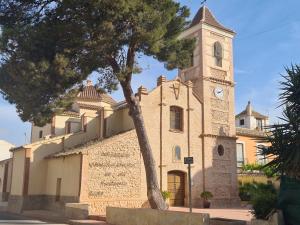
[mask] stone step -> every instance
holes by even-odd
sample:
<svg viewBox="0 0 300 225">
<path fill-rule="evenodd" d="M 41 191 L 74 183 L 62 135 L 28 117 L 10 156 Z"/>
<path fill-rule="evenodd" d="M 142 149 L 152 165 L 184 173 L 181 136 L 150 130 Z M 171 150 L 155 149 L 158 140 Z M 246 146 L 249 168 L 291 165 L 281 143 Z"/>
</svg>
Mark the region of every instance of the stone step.
<svg viewBox="0 0 300 225">
<path fill-rule="evenodd" d="M 27 211 L 23 211 L 22 214 L 24 216 L 36 219 L 45 221 L 61 223 L 65 223 L 69 220 L 62 215 L 56 212 L 51 211 L 47 210 L 25 210 Z"/>
<path fill-rule="evenodd" d="M 69 224 L 74 225 L 88 224 L 95 225 L 110 225 L 104 221 L 94 220 L 69 220 Z"/>
</svg>

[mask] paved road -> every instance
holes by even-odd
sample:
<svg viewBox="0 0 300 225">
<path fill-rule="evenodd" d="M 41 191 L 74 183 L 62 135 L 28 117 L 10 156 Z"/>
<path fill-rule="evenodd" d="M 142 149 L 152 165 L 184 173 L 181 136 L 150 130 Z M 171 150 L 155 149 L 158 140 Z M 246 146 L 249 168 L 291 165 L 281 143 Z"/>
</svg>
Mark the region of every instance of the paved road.
<svg viewBox="0 0 300 225">
<path fill-rule="evenodd" d="M 49 223 L 37 220 L 34 220 L 30 219 L 17 215 L 12 214 L 5 212 L 0 212 L 0 225 L 4 225 L 2 224 L 9 225 L 23 225 L 21 224 L 32 225 L 38 224 L 45 225 L 51 225 L 54 223 Z"/>
</svg>

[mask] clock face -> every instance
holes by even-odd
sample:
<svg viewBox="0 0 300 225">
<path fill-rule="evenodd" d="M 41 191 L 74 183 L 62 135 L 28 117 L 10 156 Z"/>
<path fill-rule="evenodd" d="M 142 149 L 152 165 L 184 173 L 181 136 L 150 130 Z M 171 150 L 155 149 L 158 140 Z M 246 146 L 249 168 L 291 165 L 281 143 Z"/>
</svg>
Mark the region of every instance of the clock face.
<svg viewBox="0 0 300 225">
<path fill-rule="evenodd" d="M 217 87 L 214 89 L 214 93 L 217 98 L 222 99 L 223 99 L 224 95 L 224 91 L 221 87 Z"/>
</svg>

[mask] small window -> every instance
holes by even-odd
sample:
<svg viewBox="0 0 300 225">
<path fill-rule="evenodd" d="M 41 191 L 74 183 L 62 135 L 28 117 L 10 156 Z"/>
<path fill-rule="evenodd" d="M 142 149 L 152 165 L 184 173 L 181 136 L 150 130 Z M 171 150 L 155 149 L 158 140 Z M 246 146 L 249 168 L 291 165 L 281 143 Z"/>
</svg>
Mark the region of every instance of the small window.
<svg viewBox="0 0 300 225">
<path fill-rule="evenodd" d="M 39 132 L 39 138 L 42 138 L 43 136 L 43 131 L 41 129 Z"/>
<path fill-rule="evenodd" d="M 223 156 L 224 154 L 224 150 L 225 152 L 223 145 L 219 145 L 217 149 L 219 156 Z"/>
<path fill-rule="evenodd" d="M 192 52 L 190 60 L 190 67 L 193 67 L 194 65 L 194 54 Z"/>
<path fill-rule="evenodd" d="M 65 124 L 65 132 L 66 134 L 70 134 L 71 132 L 71 122 L 69 121 L 68 120 Z"/>
<path fill-rule="evenodd" d="M 241 119 L 240 121 L 240 125 L 244 125 L 244 121 L 245 123 L 244 119 Z"/>
<path fill-rule="evenodd" d="M 263 124 L 261 119 L 256 119 L 256 123 L 257 127 L 258 130 L 262 130 L 263 128 Z"/>
<path fill-rule="evenodd" d="M 257 163 L 261 165 L 264 165 L 268 163 L 268 159 L 267 156 L 262 154 L 262 150 L 267 147 L 261 144 L 260 144 L 256 146 L 256 153 L 257 159 Z"/>
<path fill-rule="evenodd" d="M 240 143 L 237 143 L 236 146 L 237 162 L 237 166 L 238 168 L 242 167 L 245 163 L 244 148 L 244 144 Z"/>
<path fill-rule="evenodd" d="M 222 46 L 220 42 L 215 42 L 214 45 L 214 52 L 215 62 L 216 66 L 221 67 L 222 67 L 223 51 L 223 50 Z"/>
<path fill-rule="evenodd" d="M 176 161 L 180 161 L 181 159 L 181 148 L 179 146 L 175 146 L 174 151 L 174 157 Z"/>
<path fill-rule="evenodd" d="M 87 117 L 84 115 L 83 114 L 81 118 L 82 126 L 82 131 L 87 132 Z"/>
<path fill-rule="evenodd" d="M 173 130 L 177 130 L 182 131 L 183 129 L 183 112 L 182 108 L 175 106 L 171 106 L 170 109 L 170 129 Z"/>
</svg>

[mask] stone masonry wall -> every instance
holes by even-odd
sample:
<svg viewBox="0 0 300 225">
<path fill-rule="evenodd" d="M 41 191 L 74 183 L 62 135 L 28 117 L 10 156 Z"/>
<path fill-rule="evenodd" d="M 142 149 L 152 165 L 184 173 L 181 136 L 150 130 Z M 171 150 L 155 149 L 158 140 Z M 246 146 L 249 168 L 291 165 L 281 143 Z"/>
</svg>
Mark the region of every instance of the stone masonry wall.
<svg viewBox="0 0 300 225">
<path fill-rule="evenodd" d="M 97 144 L 88 150 L 88 202 L 90 205 L 90 214 L 104 214 L 105 212 L 106 206 L 129 207 L 141 207 L 146 200 L 141 198 L 141 156 L 135 130 L 133 130 L 115 136 Z"/>
</svg>

